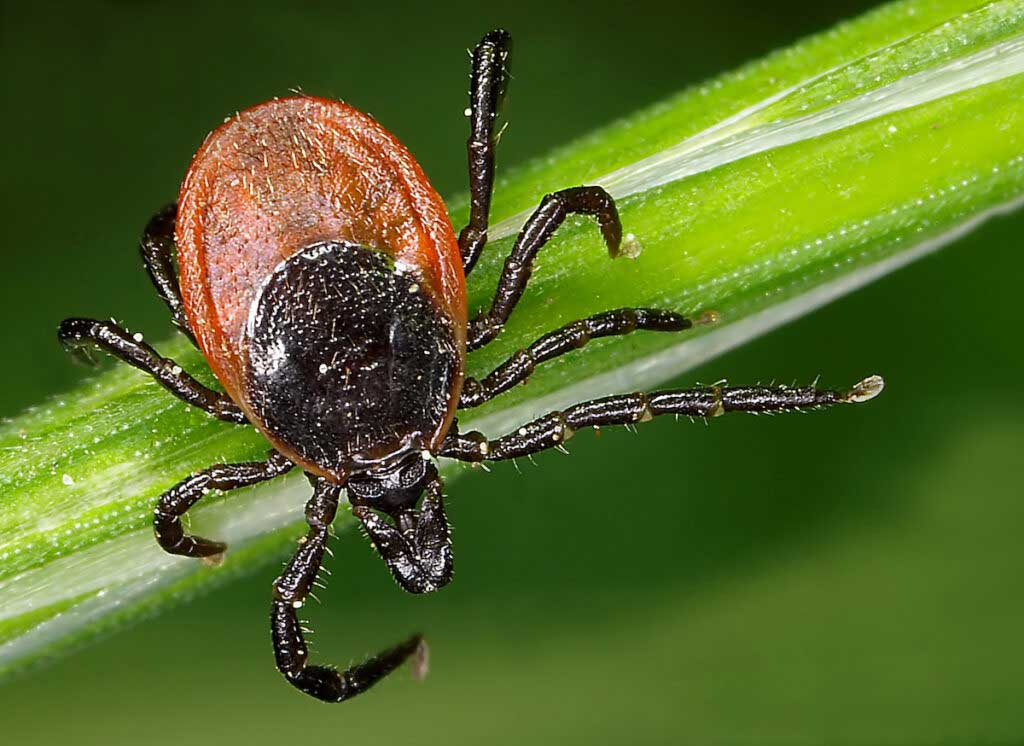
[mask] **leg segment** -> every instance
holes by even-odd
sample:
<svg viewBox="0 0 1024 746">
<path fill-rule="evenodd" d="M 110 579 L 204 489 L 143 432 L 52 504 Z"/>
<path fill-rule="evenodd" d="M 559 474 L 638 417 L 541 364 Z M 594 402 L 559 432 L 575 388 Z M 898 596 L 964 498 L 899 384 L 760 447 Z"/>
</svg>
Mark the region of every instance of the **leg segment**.
<svg viewBox="0 0 1024 746">
<path fill-rule="evenodd" d="M 494 127 L 499 107 L 503 99 L 508 80 L 507 61 L 511 39 L 508 32 L 499 29 L 488 33 L 473 50 L 469 109 L 471 130 L 467 145 L 470 185 L 471 209 L 469 222 L 459 235 L 459 244 L 465 275 L 471 272 L 487 240 L 487 230 L 494 175 Z"/>
<path fill-rule="evenodd" d="M 173 203 L 163 208 L 153 216 L 147 225 L 140 241 L 140 252 L 148 274 L 158 293 L 170 310 L 173 324 L 195 344 L 195 339 L 187 320 L 174 261 L 175 248 L 174 234 L 177 205 Z"/>
<path fill-rule="evenodd" d="M 716 417 L 731 411 L 760 413 L 790 411 L 866 401 L 875 397 L 883 388 L 883 380 L 877 375 L 863 380 L 847 391 L 823 390 L 814 388 L 764 387 L 707 387 L 621 395 L 592 400 L 541 417 L 521 427 L 517 432 L 489 441 L 480 432 L 452 433 L 446 439 L 438 455 L 470 462 L 518 458 L 559 446 L 581 428 L 631 424 L 648 421 L 656 416 L 670 414 L 704 417 Z"/>
<path fill-rule="evenodd" d="M 226 544 L 191 535 L 184 532 L 180 519 L 201 497 L 211 490 L 230 490 L 257 484 L 285 474 L 293 468 L 294 464 L 279 453 L 272 452 L 267 461 L 220 465 L 216 465 L 190 476 L 163 494 L 160 498 L 154 513 L 154 533 L 159 544 L 168 553 L 190 557 L 201 558 L 215 557 L 226 551 Z"/>
<path fill-rule="evenodd" d="M 326 702 L 340 702 L 364 692 L 396 668 L 412 654 L 417 653 L 417 672 L 425 666 L 425 647 L 421 636 L 415 635 L 404 642 L 342 672 L 330 667 L 307 666 L 308 650 L 296 612 L 303 604 L 320 570 L 331 523 L 335 517 L 342 488 L 318 479 L 313 496 L 306 507 L 306 518 L 309 530 L 292 559 L 274 583 L 271 616 L 271 630 L 277 668 L 293 686 L 310 695 Z"/>
<path fill-rule="evenodd" d="M 612 197 L 603 188 L 592 186 L 579 186 L 547 195 L 522 229 L 504 266 L 497 290 L 490 309 L 472 319 L 469 324 L 467 345 L 470 350 L 482 347 L 498 335 L 521 297 L 530 278 L 533 262 L 540 249 L 545 245 L 569 214 L 577 213 L 596 217 L 611 257 L 618 255 L 622 234 L 621 223 Z"/>
<path fill-rule="evenodd" d="M 96 363 L 89 348 L 95 346 L 155 378 L 164 387 L 180 399 L 209 413 L 218 419 L 238 424 L 245 424 L 248 420 L 235 403 L 227 396 L 208 388 L 185 372 L 172 360 L 162 357 L 150 346 L 142 341 L 141 335 L 133 335 L 121 327 L 111 322 L 79 318 L 68 318 L 59 325 L 58 337 L 65 349 L 87 364 Z"/>
<path fill-rule="evenodd" d="M 426 485 L 426 494 L 418 514 L 411 507 L 392 514 L 396 525 L 392 526 L 366 506 L 354 504 L 352 511 L 361 521 L 374 546 L 383 558 L 394 578 L 405 591 L 418 594 L 430 592 L 447 585 L 453 574 L 453 560 L 449 526 L 444 512 L 442 492 L 443 482 L 436 476 Z"/>
<path fill-rule="evenodd" d="M 594 315 L 571 323 L 543 336 L 524 350 L 520 350 L 483 379 L 468 378 L 464 381 L 459 404 L 459 409 L 479 406 L 527 379 L 537 365 L 582 347 L 595 338 L 624 335 L 640 330 L 675 332 L 692 328 L 692 321 L 676 313 L 656 309 L 636 308 L 623 308 Z M 712 318 L 710 314 L 705 314 L 698 323 Z"/>
</svg>

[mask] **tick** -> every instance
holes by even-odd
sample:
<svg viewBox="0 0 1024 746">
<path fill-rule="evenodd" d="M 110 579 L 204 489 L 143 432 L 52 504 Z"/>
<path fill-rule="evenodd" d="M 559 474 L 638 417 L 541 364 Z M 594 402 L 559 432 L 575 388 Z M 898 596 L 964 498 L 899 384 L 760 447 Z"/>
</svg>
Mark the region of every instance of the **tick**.
<svg viewBox="0 0 1024 746">
<path fill-rule="evenodd" d="M 528 284 L 534 259 L 568 215 L 581 214 L 594 217 L 612 258 L 619 250 L 623 231 L 613 198 L 599 186 L 576 186 L 547 195 L 520 232 L 506 261 L 490 308 L 468 317 L 465 282 L 485 246 L 494 173 L 495 119 L 508 79 L 509 34 L 499 29 L 488 33 L 473 50 L 470 96 L 468 153 L 471 205 L 469 224 L 456 236 L 442 201 L 406 148 L 372 118 L 344 103 L 304 95 L 272 100 L 232 116 L 208 136 L 191 163 L 176 202 L 155 215 L 145 229 L 140 248 L 146 269 L 177 327 L 198 346 L 225 392 L 208 388 L 115 322 L 69 317 L 59 327 L 60 342 L 88 360 L 94 346 L 151 375 L 174 395 L 223 421 L 256 427 L 273 447 L 266 461 L 215 465 L 188 477 L 159 497 L 154 516 L 155 538 L 168 553 L 217 561 L 227 545 L 185 532 L 180 518 L 210 490 L 229 490 L 264 482 L 299 467 L 314 487 L 305 509 L 308 531 L 272 589 L 271 634 L 277 667 L 291 685 L 321 700 L 338 702 L 360 694 L 412 656 L 424 664 L 425 647 L 419 634 L 345 671 L 308 664 L 308 649 L 297 615 L 317 577 L 342 493 L 397 582 L 412 594 L 434 591 L 450 582 L 453 564 L 450 534 L 436 461 L 439 456 L 474 463 L 519 458 L 561 445 L 581 428 L 636 424 L 664 414 L 711 418 L 731 411 L 774 412 L 864 401 L 880 393 L 883 380 L 871 376 L 845 392 L 812 388 L 714 386 L 604 397 L 552 412 L 497 438 L 457 429 L 456 413 L 491 400 L 526 380 L 535 367 L 596 339 L 640 330 L 675 333 L 695 324 L 675 311 L 625 307 L 577 320 L 545 335 L 481 378 L 466 376 L 466 355 L 498 337 Z"/>
</svg>

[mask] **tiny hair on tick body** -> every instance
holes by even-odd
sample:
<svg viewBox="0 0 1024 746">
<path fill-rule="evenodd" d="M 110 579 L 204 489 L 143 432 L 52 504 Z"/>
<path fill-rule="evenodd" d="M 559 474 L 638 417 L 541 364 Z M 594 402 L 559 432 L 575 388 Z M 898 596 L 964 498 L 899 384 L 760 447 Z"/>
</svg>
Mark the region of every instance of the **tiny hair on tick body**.
<svg viewBox="0 0 1024 746">
<path fill-rule="evenodd" d="M 612 258 L 617 257 L 624 239 L 614 199 L 600 186 L 578 185 L 546 195 L 515 239 L 489 308 L 469 317 L 465 283 L 487 243 L 498 110 L 508 81 L 509 33 L 495 29 L 473 48 L 467 149 L 471 198 L 469 224 L 456 236 L 444 204 L 408 150 L 371 117 L 342 102 L 303 95 L 274 99 L 233 115 L 206 138 L 187 171 L 176 202 L 159 211 L 146 226 L 139 246 L 146 269 L 173 322 L 201 351 L 224 391 L 209 389 L 135 335 L 113 322 L 72 317 L 61 322 L 57 335 L 66 348 L 89 363 L 96 347 L 149 374 L 177 397 L 228 423 L 253 425 L 272 447 L 265 461 L 214 465 L 190 475 L 159 497 L 154 514 L 155 540 L 169 553 L 217 563 L 227 545 L 185 532 L 181 517 L 210 490 L 230 490 L 267 481 L 299 468 L 313 487 L 304 511 L 308 530 L 272 588 L 270 627 L 276 666 L 291 685 L 318 699 L 336 703 L 361 694 L 412 656 L 418 674 L 426 671 L 426 644 L 418 634 L 346 670 L 312 663 L 298 614 L 317 579 L 330 536 L 330 527 L 344 496 L 395 580 L 409 593 L 426 593 L 446 586 L 453 574 L 452 545 L 437 457 L 477 463 L 515 459 L 560 446 L 579 429 L 634 425 L 665 414 L 707 418 L 731 412 L 783 412 L 865 401 L 882 391 L 882 378 L 872 375 L 846 390 L 776 386 L 712 386 L 610 395 L 546 414 L 496 438 L 458 428 L 457 413 L 484 403 L 525 382 L 536 367 L 598 338 L 647 331 L 674 334 L 718 319 L 710 310 L 690 319 L 669 309 L 618 308 L 577 320 L 547 333 L 480 378 L 466 375 L 466 353 L 485 346 L 501 333 L 530 279 L 534 259 L 571 213 L 593 217 Z"/>
</svg>

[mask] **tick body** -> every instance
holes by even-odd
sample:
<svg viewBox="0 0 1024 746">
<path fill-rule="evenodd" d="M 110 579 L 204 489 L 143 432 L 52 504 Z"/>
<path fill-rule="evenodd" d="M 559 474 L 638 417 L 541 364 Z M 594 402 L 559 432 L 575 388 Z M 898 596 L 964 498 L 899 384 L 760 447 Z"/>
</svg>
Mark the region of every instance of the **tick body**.
<svg viewBox="0 0 1024 746">
<path fill-rule="evenodd" d="M 471 202 L 470 221 L 457 238 L 441 200 L 407 150 L 372 118 L 341 102 L 305 96 L 272 100 L 231 117 L 206 139 L 187 172 L 177 203 L 156 214 L 144 232 L 140 247 L 147 271 L 177 325 L 201 350 L 224 391 L 211 390 L 114 322 L 67 318 L 58 329 L 62 344 L 86 359 L 95 346 L 150 374 L 173 394 L 226 422 L 254 425 L 274 449 L 264 462 L 215 465 L 189 476 L 159 498 L 154 515 L 155 538 L 167 552 L 214 561 L 227 549 L 223 543 L 186 533 L 180 518 L 211 489 L 225 490 L 256 484 L 300 468 L 314 487 L 305 511 L 309 530 L 272 588 L 271 633 L 277 667 L 293 686 L 324 701 L 340 702 L 366 690 L 412 655 L 425 671 L 425 646 L 418 635 L 344 671 L 310 664 L 298 613 L 319 573 L 333 521 L 343 495 L 400 587 L 421 594 L 447 585 L 453 572 L 451 540 L 435 458 L 446 457 L 473 463 L 511 459 L 560 446 L 580 428 L 635 424 L 663 414 L 715 417 L 730 411 L 776 412 L 864 401 L 880 393 L 882 380 L 871 376 L 845 391 L 812 388 L 715 386 L 609 396 L 547 414 L 497 439 L 457 429 L 456 411 L 477 406 L 526 381 L 535 367 L 599 338 L 643 330 L 668 333 L 686 331 L 695 323 L 671 310 L 620 308 L 566 324 L 544 336 L 480 379 L 466 376 L 466 351 L 484 346 L 500 334 L 529 280 L 534 258 L 570 213 L 595 217 L 611 257 L 617 256 L 623 230 L 613 198 L 598 186 L 578 186 L 548 195 L 523 227 L 507 259 L 490 308 L 468 318 L 465 281 L 485 247 L 494 168 L 495 120 L 507 81 L 508 33 L 494 30 L 473 49 L 468 153 Z"/>
<path fill-rule="evenodd" d="M 307 96 L 270 101 L 238 114 L 212 133 L 196 156 L 181 188 L 175 232 L 185 313 L 199 345 L 226 392 L 278 451 L 308 472 L 341 483 L 353 472 L 374 464 L 438 449 L 454 417 L 465 366 L 466 296 L 461 254 L 443 203 L 409 152 L 374 120 L 344 103 Z"/>
</svg>

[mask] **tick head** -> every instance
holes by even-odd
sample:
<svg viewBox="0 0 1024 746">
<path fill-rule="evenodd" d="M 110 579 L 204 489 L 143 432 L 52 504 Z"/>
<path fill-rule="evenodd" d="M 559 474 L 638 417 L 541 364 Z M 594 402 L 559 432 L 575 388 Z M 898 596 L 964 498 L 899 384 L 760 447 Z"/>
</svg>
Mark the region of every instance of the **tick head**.
<svg viewBox="0 0 1024 746">
<path fill-rule="evenodd" d="M 370 470 L 354 473 L 349 479 L 347 486 L 350 503 L 355 506 L 364 506 L 395 516 L 415 507 L 428 482 L 438 477 L 434 464 L 424 458 L 419 451 L 411 451 L 398 460 L 387 465 Z"/>
</svg>

